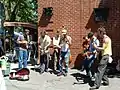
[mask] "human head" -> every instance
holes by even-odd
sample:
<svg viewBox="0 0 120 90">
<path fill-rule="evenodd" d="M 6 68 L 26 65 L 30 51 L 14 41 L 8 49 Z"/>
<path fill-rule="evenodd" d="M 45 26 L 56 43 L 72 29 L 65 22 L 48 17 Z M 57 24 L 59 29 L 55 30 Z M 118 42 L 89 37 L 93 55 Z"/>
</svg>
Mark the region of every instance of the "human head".
<svg viewBox="0 0 120 90">
<path fill-rule="evenodd" d="M 19 35 L 20 41 L 23 41 L 24 40 L 24 36 L 23 35 Z"/>
<path fill-rule="evenodd" d="M 41 33 L 41 37 L 45 37 L 46 34 L 46 30 L 43 30 Z"/>
<path fill-rule="evenodd" d="M 99 37 L 103 38 L 103 37 L 106 33 L 105 28 L 103 27 L 99 27 L 101 28 L 98 28 L 97 32 Z"/>
<path fill-rule="evenodd" d="M 23 32 L 19 32 L 20 35 L 23 35 Z"/>
<path fill-rule="evenodd" d="M 62 35 L 65 36 L 67 35 L 67 30 L 66 29 L 62 29 Z"/>
<path fill-rule="evenodd" d="M 25 34 L 27 34 L 28 35 L 30 31 L 27 29 L 25 29 Z"/>
<path fill-rule="evenodd" d="M 60 32 L 59 28 L 56 32 L 56 36 L 59 36 L 60 34 Z"/>
<path fill-rule="evenodd" d="M 93 38 L 94 34 L 95 33 L 91 32 L 89 33 L 88 34 L 88 38 L 91 39 Z"/>
</svg>

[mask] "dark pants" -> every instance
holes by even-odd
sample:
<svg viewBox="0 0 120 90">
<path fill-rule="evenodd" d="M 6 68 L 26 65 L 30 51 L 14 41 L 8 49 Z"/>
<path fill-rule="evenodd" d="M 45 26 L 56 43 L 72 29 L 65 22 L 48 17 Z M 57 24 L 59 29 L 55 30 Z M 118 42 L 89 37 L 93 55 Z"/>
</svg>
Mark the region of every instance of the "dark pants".
<svg viewBox="0 0 120 90">
<path fill-rule="evenodd" d="M 96 72 L 95 85 L 99 88 L 101 84 L 102 79 L 106 84 L 109 84 L 109 81 L 105 73 L 106 72 L 106 68 L 108 63 L 109 57 L 109 55 L 106 55 L 102 56 L 102 58 L 99 64 L 97 74 Z"/>
<path fill-rule="evenodd" d="M 0 47 L 0 57 L 4 55 L 5 53 L 3 47 Z"/>
<path fill-rule="evenodd" d="M 40 55 L 40 72 L 43 72 L 48 70 L 49 62 L 49 55 L 50 57 L 49 53 L 45 53 L 47 54 Z"/>
<path fill-rule="evenodd" d="M 91 79 L 94 75 L 94 71 L 92 70 L 92 66 L 94 62 L 95 58 L 96 60 L 95 55 L 91 55 L 91 58 L 90 59 L 86 58 L 84 61 L 84 67 L 86 71 L 88 77 L 89 76 Z"/>
<path fill-rule="evenodd" d="M 58 64 L 60 57 L 60 50 L 55 51 L 57 50 L 54 50 L 53 56 L 54 54 L 53 58 L 54 56 L 54 70 L 57 70 Z"/>
</svg>

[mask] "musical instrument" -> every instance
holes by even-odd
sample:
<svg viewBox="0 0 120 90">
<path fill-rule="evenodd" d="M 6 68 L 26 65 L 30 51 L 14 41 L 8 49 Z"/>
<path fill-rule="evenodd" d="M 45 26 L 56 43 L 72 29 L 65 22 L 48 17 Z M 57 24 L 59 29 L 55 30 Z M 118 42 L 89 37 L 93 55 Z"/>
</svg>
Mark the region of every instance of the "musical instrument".
<svg viewBox="0 0 120 90">
<path fill-rule="evenodd" d="M 9 75 L 9 79 L 13 80 L 13 79 L 25 81 L 29 80 L 29 76 L 30 72 L 29 69 L 25 68 L 23 68 L 15 72 L 11 72 Z"/>
</svg>

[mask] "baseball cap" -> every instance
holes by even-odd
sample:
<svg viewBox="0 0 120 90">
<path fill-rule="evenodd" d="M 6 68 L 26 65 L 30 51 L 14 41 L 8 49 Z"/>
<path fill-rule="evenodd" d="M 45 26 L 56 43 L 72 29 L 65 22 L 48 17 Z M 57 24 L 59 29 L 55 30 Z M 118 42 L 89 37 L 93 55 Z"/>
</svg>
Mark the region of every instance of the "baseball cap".
<svg viewBox="0 0 120 90">
<path fill-rule="evenodd" d="M 62 34 L 67 34 L 67 30 L 65 29 L 63 29 L 62 32 Z"/>
</svg>

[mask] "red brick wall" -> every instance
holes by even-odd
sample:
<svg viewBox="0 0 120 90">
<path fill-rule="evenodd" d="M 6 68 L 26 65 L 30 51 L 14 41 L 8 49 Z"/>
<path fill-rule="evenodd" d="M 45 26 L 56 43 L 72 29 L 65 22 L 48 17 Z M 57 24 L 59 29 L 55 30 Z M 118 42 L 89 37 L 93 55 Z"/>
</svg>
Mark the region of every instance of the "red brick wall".
<svg viewBox="0 0 120 90">
<path fill-rule="evenodd" d="M 93 12 L 93 8 L 103 7 L 107 7 L 110 8 L 110 14 L 108 19 L 108 23 L 105 24 L 108 34 L 112 39 L 113 47 L 113 53 L 114 57 L 119 56 L 120 56 L 120 36 L 119 32 L 120 28 L 120 0 L 38 0 L 38 14 L 39 12 L 38 20 L 39 24 L 38 31 L 38 35 L 39 35 L 41 30 L 44 29 L 51 31 L 48 33 L 52 36 L 53 35 L 53 31 L 64 26 L 68 28 L 69 35 L 72 37 L 72 43 L 71 50 L 73 63 L 76 59 L 77 60 L 79 61 L 79 57 L 78 59 L 77 57 L 80 52 L 80 48 L 82 43 L 83 42 L 82 37 L 87 34 L 90 30 L 91 29 L 94 31 L 100 26 L 94 22 L 93 17 L 94 17 Z M 50 19 L 49 24 L 44 27 L 41 26 L 40 23 L 46 22 L 40 18 L 42 18 L 42 9 L 46 7 L 53 7 L 53 15 Z M 75 62 L 77 63 L 76 66 L 79 66 L 79 62 Z"/>
</svg>

